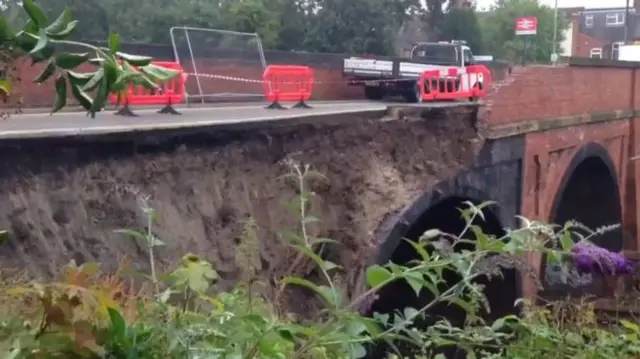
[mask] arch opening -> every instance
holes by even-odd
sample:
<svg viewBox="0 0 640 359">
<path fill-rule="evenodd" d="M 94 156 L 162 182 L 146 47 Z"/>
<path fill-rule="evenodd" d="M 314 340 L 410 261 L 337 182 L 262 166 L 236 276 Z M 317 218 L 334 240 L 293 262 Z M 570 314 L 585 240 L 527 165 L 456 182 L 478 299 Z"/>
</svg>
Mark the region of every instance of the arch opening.
<svg viewBox="0 0 640 359">
<path fill-rule="evenodd" d="M 467 197 L 453 196 L 444 199 L 432 205 L 425 211 L 419 217 L 408 229 L 403 238 L 415 241 L 426 231 L 430 229 L 438 229 L 443 232 L 458 235 L 465 229 L 466 221 L 461 217 L 460 209 L 466 209 L 465 201 L 469 201 L 475 205 L 482 203 Z M 517 313 L 517 308 L 513 306 L 520 295 L 517 270 L 513 269 L 502 270 L 502 277 L 497 277 L 478 279 L 484 286 L 484 293 L 489 301 L 490 313 L 484 314 L 484 319 L 490 322 L 505 315 Z M 434 297 L 428 290 L 423 290 L 419 297 L 405 281 L 398 281 L 385 287 L 379 292 L 379 296 L 370 309 L 370 314 L 377 313 L 391 314 L 395 311 L 402 310 L 407 307 L 421 308 L 432 301 Z M 449 305 L 442 303 L 433 307 L 425 321 L 417 324 L 421 328 L 436 320 L 444 317 L 456 326 L 463 326 L 467 317 L 464 310 L 454 305 Z M 486 220 L 476 217 L 473 224 L 479 226 L 485 233 L 500 238 L 506 233 L 497 215 L 487 207 L 483 211 Z M 400 240 L 391 257 L 391 262 L 406 265 L 411 261 L 420 257 L 408 241 Z M 448 358 L 465 358 L 465 354 L 454 347 L 442 348 L 442 352 Z M 461 278 L 454 272 L 445 273 L 446 287 L 454 286 Z M 473 234 L 468 230 L 465 239 L 473 239 Z M 467 244 L 466 248 L 459 245 L 455 250 L 471 249 Z M 377 354 L 383 349 L 379 347 L 375 350 Z M 378 358 L 375 354 L 369 358 Z"/>
<path fill-rule="evenodd" d="M 569 221 L 575 220 L 591 230 L 596 230 L 603 227 L 622 224 L 622 213 L 621 202 L 615 168 L 605 149 L 598 145 L 591 145 L 585 156 L 578 155 L 569 167 L 561 183 L 552 206 L 550 217 L 550 222 L 562 226 Z M 544 285 L 543 297 L 547 299 L 555 299 L 568 296 L 601 295 L 605 293 L 603 278 L 587 275 L 579 275 L 575 272 L 566 273 L 560 265 L 548 265 L 545 257 L 543 267 Z M 623 240 L 622 231 L 621 227 L 590 237 L 591 242 L 599 246 L 617 252 L 623 250 Z M 573 228 L 573 239 L 577 242 L 580 238 L 588 235 L 590 231 L 580 228 Z"/>
</svg>

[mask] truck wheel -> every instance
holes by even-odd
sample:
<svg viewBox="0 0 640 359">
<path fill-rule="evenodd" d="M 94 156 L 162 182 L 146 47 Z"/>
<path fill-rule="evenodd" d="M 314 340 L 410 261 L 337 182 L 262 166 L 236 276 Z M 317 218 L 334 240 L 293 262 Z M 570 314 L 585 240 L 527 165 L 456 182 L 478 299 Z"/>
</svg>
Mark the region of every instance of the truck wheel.
<svg viewBox="0 0 640 359">
<path fill-rule="evenodd" d="M 384 96 L 385 94 L 383 89 L 379 87 L 373 86 L 365 86 L 364 90 L 365 96 L 367 99 L 372 100 L 381 100 Z"/>
<path fill-rule="evenodd" d="M 414 96 L 415 100 L 412 102 L 417 103 L 423 103 L 422 95 L 421 91 L 420 86 L 425 86 L 425 93 L 429 93 L 430 92 L 429 89 L 428 84 L 423 84 L 421 85 L 418 81 L 414 86 Z"/>
<path fill-rule="evenodd" d="M 421 103 L 423 102 L 419 86 L 421 85 L 417 82 L 410 87 L 403 91 L 403 96 L 407 102 L 412 103 Z M 427 88 L 425 89 L 427 93 L 429 92 Z"/>
</svg>

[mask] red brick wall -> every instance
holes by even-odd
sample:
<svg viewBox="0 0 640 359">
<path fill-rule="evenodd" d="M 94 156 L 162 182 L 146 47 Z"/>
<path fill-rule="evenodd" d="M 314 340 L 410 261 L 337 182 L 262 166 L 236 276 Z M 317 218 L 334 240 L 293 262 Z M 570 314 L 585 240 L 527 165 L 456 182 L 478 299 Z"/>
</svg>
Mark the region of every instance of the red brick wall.
<svg viewBox="0 0 640 359">
<path fill-rule="evenodd" d="M 531 66 L 524 68 L 515 68 L 510 77 L 494 90 L 487 95 L 486 102 L 491 103 L 487 110 L 491 113 L 487 119 L 487 125 L 498 125 L 526 120 L 538 119 L 631 108 L 632 98 L 631 79 L 633 71 L 629 69 L 608 67 Z"/>
<path fill-rule="evenodd" d="M 572 43 L 572 56 L 577 57 L 589 57 L 591 49 L 596 48 L 602 48 L 606 44 L 599 40 L 580 32 L 577 26 L 574 26 L 574 37 Z"/>
<path fill-rule="evenodd" d="M 620 191 L 619 195 L 622 200 L 623 231 L 625 235 L 625 249 L 634 249 L 637 238 L 628 236 L 635 226 L 636 218 L 630 218 L 627 212 L 635 213 L 636 199 L 626 195 L 628 181 L 636 187 L 635 176 L 627 176 L 627 164 L 629 156 L 630 125 L 632 121 L 617 121 L 610 123 L 603 123 L 584 126 L 578 126 L 533 133 L 526 135 L 525 144 L 525 157 L 523 163 L 523 194 L 522 212 L 525 217 L 535 220 L 552 221 L 551 213 L 553 202 L 558 194 L 561 181 L 570 163 L 578 150 L 586 143 L 593 142 L 603 145 L 608 151 L 615 164 L 616 175 L 620 183 Z M 537 293 L 537 286 L 531 280 L 525 280 L 524 293 L 530 298 Z M 539 274 L 541 259 L 539 254 L 530 254 L 529 261 L 536 269 Z"/>
<path fill-rule="evenodd" d="M 485 121 L 488 126 L 503 125 L 593 113 L 616 111 L 630 111 L 640 109 L 640 69 L 607 67 L 533 66 L 515 69 L 512 76 L 490 92 L 485 100 L 487 104 Z M 523 166 L 524 173 L 522 214 L 526 217 L 545 221 L 549 220 L 550 210 L 561 180 L 576 151 L 589 142 L 596 142 L 607 148 L 616 168 L 622 202 L 624 243 L 626 249 L 640 248 L 637 227 L 640 222 L 640 188 L 640 161 L 629 161 L 630 157 L 640 153 L 639 118 L 555 129 L 527 134 L 525 140 L 526 148 Z M 525 281 L 525 294 L 534 296 L 537 290 L 530 281 Z M 539 256 L 531 255 L 530 262 L 539 267 Z"/>
</svg>

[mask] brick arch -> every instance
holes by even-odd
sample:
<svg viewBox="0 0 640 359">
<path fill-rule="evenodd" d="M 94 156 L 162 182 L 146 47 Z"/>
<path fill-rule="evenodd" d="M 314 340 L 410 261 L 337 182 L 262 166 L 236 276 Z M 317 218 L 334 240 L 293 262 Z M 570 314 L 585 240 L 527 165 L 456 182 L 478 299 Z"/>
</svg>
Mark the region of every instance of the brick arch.
<svg viewBox="0 0 640 359">
<path fill-rule="evenodd" d="M 620 195 L 620 184 L 615 165 L 608 150 L 598 143 L 587 143 L 574 154 L 559 182 L 549 213 L 550 222 L 561 225 L 571 220 L 576 220 L 591 229 L 617 224 L 622 225 L 622 201 Z M 603 282 L 597 278 L 587 284 L 576 286 L 569 286 L 560 282 L 546 281 L 554 276 L 547 277 L 547 266 L 545 258 L 541 259 L 540 278 L 544 278 L 542 296 L 549 299 L 563 298 L 568 294 L 583 295 L 587 293 L 598 295 L 603 293 Z M 618 228 L 590 238 L 595 243 L 610 250 L 619 251 L 623 249 L 622 229 Z M 576 227 L 575 233 L 580 233 L 584 236 L 590 233 Z M 574 241 L 581 237 L 575 236 Z"/>
<path fill-rule="evenodd" d="M 626 177 L 626 164 L 628 160 L 629 124 L 626 120 L 613 123 L 604 123 L 585 126 L 576 126 L 569 128 L 527 134 L 525 141 L 525 155 L 523 161 L 522 214 L 527 218 L 545 221 L 549 220 L 553 201 L 568 166 L 583 146 L 588 143 L 597 143 L 606 149 L 615 169 L 615 174 L 620 181 Z M 624 198 L 625 187 L 620 185 L 620 197 Z"/>
<path fill-rule="evenodd" d="M 604 147 L 597 143 L 591 142 L 582 147 L 575 153 L 566 167 L 564 173 L 559 181 L 553 201 L 550 202 L 549 220 L 553 221 L 557 217 L 559 208 L 563 199 L 563 197 L 571 183 L 570 183 L 579 167 L 585 164 L 586 161 L 598 160 L 606 169 L 607 180 L 612 182 L 615 192 L 611 194 L 614 198 L 614 202 L 618 208 L 619 213 L 618 217 L 622 222 L 622 205 L 620 189 L 620 180 L 618 176 L 618 171 L 609 151 Z"/>
<path fill-rule="evenodd" d="M 625 182 L 628 157 L 627 149 L 629 142 L 629 121 L 624 121 L 613 122 L 571 127 L 527 134 L 525 138 L 525 154 L 523 160 L 523 172 L 521 213 L 525 218 L 544 221 L 552 221 L 551 214 L 555 198 L 561 186 L 562 181 L 570 165 L 586 144 L 596 144 L 606 151 L 615 175 L 618 180 L 618 192 L 621 199 L 625 199 Z M 535 281 L 528 277 L 522 277 L 524 297 L 533 298 L 538 295 L 538 288 Z M 528 253 L 527 258 L 534 272 L 540 273 L 542 261 L 541 255 L 534 253 Z M 623 201 L 622 206 L 623 219 L 627 210 Z"/>
</svg>

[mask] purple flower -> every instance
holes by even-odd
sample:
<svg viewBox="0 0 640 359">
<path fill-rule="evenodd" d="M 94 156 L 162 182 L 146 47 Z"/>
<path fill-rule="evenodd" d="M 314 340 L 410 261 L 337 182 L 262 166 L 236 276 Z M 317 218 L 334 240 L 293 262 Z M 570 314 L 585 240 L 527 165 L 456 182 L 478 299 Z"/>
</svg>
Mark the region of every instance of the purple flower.
<svg viewBox="0 0 640 359">
<path fill-rule="evenodd" d="M 608 250 L 590 243 L 581 242 L 574 245 L 571 250 L 571 256 L 578 272 L 584 273 L 619 276 L 634 273 L 638 267 L 640 263 L 626 258 L 622 255 Z"/>
</svg>

